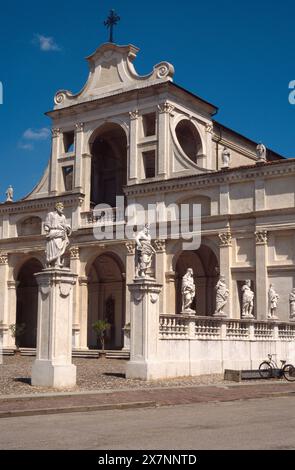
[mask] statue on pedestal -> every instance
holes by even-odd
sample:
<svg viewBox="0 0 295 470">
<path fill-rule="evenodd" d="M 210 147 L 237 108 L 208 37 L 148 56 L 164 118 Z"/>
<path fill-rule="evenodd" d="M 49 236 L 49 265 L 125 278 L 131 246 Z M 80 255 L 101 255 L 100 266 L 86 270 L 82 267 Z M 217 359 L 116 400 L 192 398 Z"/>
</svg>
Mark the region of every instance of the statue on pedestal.
<svg viewBox="0 0 295 470">
<path fill-rule="evenodd" d="M 137 278 L 150 278 L 147 274 L 147 270 L 151 267 L 153 257 L 155 253 L 155 249 L 153 247 L 151 242 L 150 227 L 147 223 L 144 229 L 137 234 L 136 239 L 136 244 L 137 266 Z"/>
<path fill-rule="evenodd" d="M 242 288 L 242 318 L 248 318 L 252 319 L 254 318 L 253 314 L 254 302 L 254 293 L 251 289 L 251 281 L 246 279 L 245 283 Z"/>
<path fill-rule="evenodd" d="M 195 298 L 196 293 L 196 289 L 194 281 L 193 273 L 193 269 L 188 267 L 187 271 L 182 280 L 182 313 L 196 313 L 195 311 L 190 308 Z"/>
<path fill-rule="evenodd" d="M 274 288 L 273 284 L 271 284 L 269 288 L 268 294 L 269 306 L 269 310 L 267 318 L 276 320 L 277 318 L 277 316 L 275 315 L 277 308 L 279 297 Z"/>
<path fill-rule="evenodd" d="M 258 159 L 258 161 L 262 162 L 266 162 L 266 153 L 267 151 L 265 145 L 261 143 L 259 143 L 256 149 L 256 155 Z"/>
<path fill-rule="evenodd" d="M 220 278 L 215 288 L 216 292 L 216 309 L 214 315 L 214 316 L 223 317 L 227 315 L 222 311 L 225 306 L 227 302 L 229 295 L 229 291 L 226 284 L 224 276 L 220 276 Z"/>
<path fill-rule="evenodd" d="M 231 154 L 228 148 L 226 147 L 224 147 L 222 154 L 222 168 L 229 168 L 231 158 Z"/>
<path fill-rule="evenodd" d="M 55 211 L 48 214 L 45 222 L 44 227 L 46 234 L 46 261 L 47 267 L 59 268 L 63 268 L 64 264 L 64 255 L 67 248 L 69 244 L 69 238 L 68 238 L 71 234 L 71 227 L 66 224 L 66 219 L 63 213 L 64 209 L 64 204 L 60 202 L 55 205 Z"/>
<path fill-rule="evenodd" d="M 6 202 L 13 202 L 14 191 L 12 186 L 10 185 L 6 191 Z"/>
<path fill-rule="evenodd" d="M 289 296 L 290 312 L 290 321 L 295 321 L 295 288 L 293 288 Z"/>
</svg>

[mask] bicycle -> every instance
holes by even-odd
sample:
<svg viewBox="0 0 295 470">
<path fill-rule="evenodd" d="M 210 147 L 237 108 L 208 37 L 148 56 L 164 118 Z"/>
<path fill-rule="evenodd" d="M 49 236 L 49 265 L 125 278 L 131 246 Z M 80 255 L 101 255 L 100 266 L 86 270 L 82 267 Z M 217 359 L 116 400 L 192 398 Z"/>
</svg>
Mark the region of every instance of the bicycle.
<svg viewBox="0 0 295 470">
<path fill-rule="evenodd" d="M 274 377 L 274 369 L 279 371 L 279 377 L 284 377 L 287 381 L 294 382 L 295 380 L 295 367 L 290 364 L 286 364 L 286 360 L 281 360 L 281 367 L 278 367 L 277 362 L 272 358 L 277 354 L 268 354 L 268 360 L 262 362 L 259 367 L 259 371 L 260 377 L 266 379 Z"/>
</svg>

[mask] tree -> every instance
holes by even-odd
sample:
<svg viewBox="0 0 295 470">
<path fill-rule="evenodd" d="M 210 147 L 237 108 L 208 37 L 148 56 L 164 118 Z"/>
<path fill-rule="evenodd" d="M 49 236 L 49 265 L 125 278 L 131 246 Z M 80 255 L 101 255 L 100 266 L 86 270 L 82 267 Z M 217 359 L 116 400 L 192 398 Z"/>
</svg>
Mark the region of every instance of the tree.
<svg viewBox="0 0 295 470">
<path fill-rule="evenodd" d="M 110 330 L 111 326 L 107 321 L 103 320 L 99 320 L 93 324 L 92 327 L 95 332 L 97 336 L 98 343 L 100 342 L 102 349 L 103 352 L 105 349 L 105 338 L 106 332 Z"/>
</svg>

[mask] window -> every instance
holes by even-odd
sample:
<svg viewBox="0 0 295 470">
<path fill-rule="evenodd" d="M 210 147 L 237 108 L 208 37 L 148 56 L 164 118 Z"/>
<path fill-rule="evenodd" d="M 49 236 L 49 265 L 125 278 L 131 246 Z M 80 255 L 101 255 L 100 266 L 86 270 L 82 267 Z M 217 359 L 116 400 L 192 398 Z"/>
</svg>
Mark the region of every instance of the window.
<svg viewBox="0 0 295 470">
<path fill-rule="evenodd" d="M 187 120 L 183 120 L 178 123 L 175 130 L 178 142 L 184 153 L 195 163 L 197 162 L 197 158 L 202 152 L 202 144 L 201 139 L 197 130 L 193 123 Z"/>
<path fill-rule="evenodd" d="M 74 152 L 75 135 L 74 131 L 69 131 L 71 132 L 65 132 L 63 133 L 63 137 L 64 153 L 67 153 Z"/>
<path fill-rule="evenodd" d="M 62 168 L 63 173 L 64 187 L 65 191 L 71 191 L 73 188 L 73 166 L 67 166 Z"/>
<path fill-rule="evenodd" d="M 151 113 L 149 114 L 143 115 L 142 119 L 143 121 L 143 129 L 144 137 L 154 136 L 156 133 L 156 115 L 155 113 Z"/>
<path fill-rule="evenodd" d="M 144 174 L 144 178 L 151 178 L 155 177 L 156 173 L 155 162 L 155 150 L 150 151 L 144 152 L 143 153 L 143 158 Z"/>
</svg>

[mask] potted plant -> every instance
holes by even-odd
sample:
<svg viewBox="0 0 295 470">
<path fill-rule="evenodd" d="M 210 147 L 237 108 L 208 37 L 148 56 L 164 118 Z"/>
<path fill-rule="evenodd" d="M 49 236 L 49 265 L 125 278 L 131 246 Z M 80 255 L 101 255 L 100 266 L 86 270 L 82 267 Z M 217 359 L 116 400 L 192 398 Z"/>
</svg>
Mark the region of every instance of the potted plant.
<svg viewBox="0 0 295 470">
<path fill-rule="evenodd" d="M 97 336 L 98 348 L 100 344 L 101 345 L 102 353 L 104 353 L 105 349 L 105 338 L 107 331 L 109 331 L 111 327 L 111 326 L 107 321 L 103 320 L 97 320 L 92 326 L 93 329 Z"/>
<path fill-rule="evenodd" d="M 24 323 L 22 324 L 13 324 L 9 326 L 9 329 L 12 337 L 15 339 L 16 351 L 19 351 L 19 346 L 20 346 L 19 342 L 19 338 L 24 334 L 26 329 L 26 325 Z"/>
</svg>

